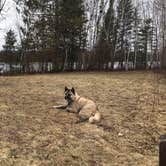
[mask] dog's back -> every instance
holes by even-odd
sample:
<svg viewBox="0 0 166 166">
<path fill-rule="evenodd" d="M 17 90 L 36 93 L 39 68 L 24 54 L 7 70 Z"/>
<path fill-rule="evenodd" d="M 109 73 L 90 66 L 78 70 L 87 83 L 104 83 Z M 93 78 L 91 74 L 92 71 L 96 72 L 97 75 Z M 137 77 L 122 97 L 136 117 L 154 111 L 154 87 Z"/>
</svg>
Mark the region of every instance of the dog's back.
<svg viewBox="0 0 166 166">
<path fill-rule="evenodd" d="M 83 97 L 82 97 L 78 100 L 78 104 L 81 108 L 80 112 L 79 113 L 80 116 L 82 117 L 86 117 L 88 118 L 90 123 L 92 123 L 99 122 L 101 119 L 101 115 L 96 104 L 95 103 L 95 102 L 89 99 L 87 99 Z"/>
</svg>

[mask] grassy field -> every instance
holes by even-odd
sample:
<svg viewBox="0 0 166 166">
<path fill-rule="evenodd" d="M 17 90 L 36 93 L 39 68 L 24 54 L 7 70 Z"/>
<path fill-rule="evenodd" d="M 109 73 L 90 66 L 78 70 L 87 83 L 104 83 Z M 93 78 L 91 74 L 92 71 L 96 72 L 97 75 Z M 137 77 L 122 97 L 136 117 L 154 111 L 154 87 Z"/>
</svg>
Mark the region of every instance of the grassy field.
<svg viewBox="0 0 166 166">
<path fill-rule="evenodd" d="M 0 77 L 0 165 L 5 166 L 40 166 L 93 166 L 158 166 L 158 144 L 160 135 L 166 133 L 166 79 L 163 75 L 151 72 L 114 72 L 112 73 L 73 73 L 61 74 L 39 75 Z M 64 103 L 63 91 L 65 86 L 74 86 L 80 95 L 87 97 L 96 101 L 104 117 L 100 125 L 94 125 L 87 123 L 75 124 L 77 117 L 73 114 L 53 109 L 51 106 Z"/>
</svg>

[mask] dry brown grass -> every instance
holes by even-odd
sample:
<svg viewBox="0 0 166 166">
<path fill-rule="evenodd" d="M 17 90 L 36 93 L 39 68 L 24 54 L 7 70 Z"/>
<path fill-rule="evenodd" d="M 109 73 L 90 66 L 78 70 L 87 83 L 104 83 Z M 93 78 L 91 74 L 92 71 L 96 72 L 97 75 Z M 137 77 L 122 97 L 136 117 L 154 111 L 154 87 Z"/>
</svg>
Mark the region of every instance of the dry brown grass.
<svg viewBox="0 0 166 166">
<path fill-rule="evenodd" d="M 12 165 L 17 166 L 53 166 L 51 165 L 64 166 L 131 166 L 135 165 L 146 166 L 158 165 L 158 144 L 160 135 L 166 133 L 166 80 L 162 75 L 149 72 L 116 72 L 112 73 L 76 73 L 28 76 L 0 77 L 0 165 L 4 166 L 8 166 Z M 75 115 L 62 111 L 55 110 L 50 107 L 63 102 L 63 90 L 65 85 L 74 86 L 81 95 L 95 100 L 99 106 L 104 118 L 100 125 L 92 125 L 87 123 L 75 124 L 77 119 Z"/>
</svg>

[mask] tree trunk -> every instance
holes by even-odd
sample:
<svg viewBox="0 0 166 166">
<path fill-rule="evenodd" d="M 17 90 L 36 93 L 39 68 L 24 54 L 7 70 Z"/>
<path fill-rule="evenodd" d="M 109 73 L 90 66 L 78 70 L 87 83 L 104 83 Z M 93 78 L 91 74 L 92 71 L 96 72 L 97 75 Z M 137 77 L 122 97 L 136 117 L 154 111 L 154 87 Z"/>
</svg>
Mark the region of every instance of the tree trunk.
<svg viewBox="0 0 166 166">
<path fill-rule="evenodd" d="M 61 71 L 65 71 L 66 69 L 68 58 L 68 52 L 66 48 L 65 50 L 65 58 L 63 66 L 63 70 Z"/>
<path fill-rule="evenodd" d="M 126 58 L 125 66 L 125 70 L 128 71 L 128 67 L 129 63 L 128 65 L 129 61 L 130 50 L 128 50 Z"/>
</svg>

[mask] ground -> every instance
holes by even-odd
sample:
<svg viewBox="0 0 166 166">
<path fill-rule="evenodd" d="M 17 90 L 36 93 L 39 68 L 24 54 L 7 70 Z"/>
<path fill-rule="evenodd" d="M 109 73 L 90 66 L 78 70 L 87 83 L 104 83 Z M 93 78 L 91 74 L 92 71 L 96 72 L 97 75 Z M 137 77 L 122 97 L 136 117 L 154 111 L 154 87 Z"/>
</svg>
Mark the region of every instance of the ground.
<svg viewBox="0 0 166 166">
<path fill-rule="evenodd" d="M 166 77 L 162 74 L 151 72 L 142 71 L 140 72 L 130 72 L 72 73 L 40 75 L 16 76 L 0 77 L 0 165 L 15 166 L 71 166 L 134 166 L 158 166 L 158 148 L 160 135 L 166 133 Z M 103 116 L 102 122 L 97 125 L 86 123 L 76 124 L 77 118 L 74 114 L 61 111 L 51 108 L 55 105 L 64 103 L 63 91 L 65 85 L 70 86 L 74 86 L 80 95 L 87 97 L 96 101 Z"/>
</svg>

